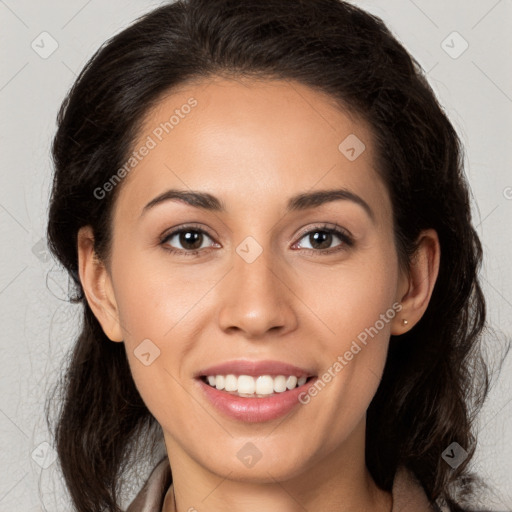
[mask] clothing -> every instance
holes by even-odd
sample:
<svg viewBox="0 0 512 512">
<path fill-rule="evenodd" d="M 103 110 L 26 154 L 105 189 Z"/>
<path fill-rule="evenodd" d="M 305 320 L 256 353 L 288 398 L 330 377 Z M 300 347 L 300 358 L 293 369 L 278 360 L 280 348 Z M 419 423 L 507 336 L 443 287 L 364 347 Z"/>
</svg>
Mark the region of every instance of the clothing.
<svg viewBox="0 0 512 512">
<path fill-rule="evenodd" d="M 406 468 L 402 467 L 397 470 L 392 489 L 393 503 L 392 512 L 443 512 L 435 505 L 430 504 L 422 487 L 412 474 Z M 125 512 L 161 512 L 164 503 L 164 499 L 168 489 L 171 484 L 171 473 L 168 459 L 164 458 L 154 469 L 143 487 Z M 172 512 L 176 512 L 174 508 L 170 508 Z"/>
</svg>

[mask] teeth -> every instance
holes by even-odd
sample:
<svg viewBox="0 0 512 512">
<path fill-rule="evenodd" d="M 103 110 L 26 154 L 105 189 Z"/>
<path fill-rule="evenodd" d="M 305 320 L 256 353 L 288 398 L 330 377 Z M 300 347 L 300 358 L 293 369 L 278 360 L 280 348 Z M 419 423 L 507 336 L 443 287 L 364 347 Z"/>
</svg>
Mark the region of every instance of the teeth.
<svg viewBox="0 0 512 512">
<path fill-rule="evenodd" d="M 254 378 L 246 375 L 240 375 L 237 381 L 237 389 L 236 389 L 239 393 L 248 394 L 254 394 L 256 390 L 256 386 Z M 257 391 L 260 393 L 261 395 L 261 391 Z"/>
<path fill-rule="evenodd" d="M 275 391 L 274 386 L 274 379 L 268 375 L 263 375 L 265 376 L 260 376 L 255 379 L 253 377 L 249 377 L 254 381 L 255 380 L 256 394 L 263 395 L 270 395 Z"/>
<path fill-rule="evenodd" d="M 281 393 L 303 385 L 306 381 L 307 377 L 286 376 L 282 375 L 274 377 L 268 375 L 264 375 L 256 377 L 245 375 L 236 376 L 232 374 L 227 375 L 211 375 L 207 377 L 207 381 L 210 386 L 215 387 L 219 390 L 223 390 L 237 394 L 241 396 L 253 397 L 258 396 L 269 396 L 275 393 Z"/>
<path fill-rule="evenodd" d="M 220 375 L 213 377 L 215 380 L 214 384 L 216 388 L 220 390 L 224 389 L 225 385 L 225 380 L 224 376 Z"/>
<path fill-rule="evenodd" d="M 237 391 L 237 377 L 234 375 L 227 375 L 225 378 L 225 383 L 224 387 L 225 391 Z"/>
<path fill-rule="evenodd" d="M 294 389 L 297 385 L 298 380 L 297 377 L 293 376 L 289 376 L 286 380 L 285 386 L 286 384 L 287 389 Z M 306 379 L 303 376 L 304 381 L 304 383 Z"/>
</svg>

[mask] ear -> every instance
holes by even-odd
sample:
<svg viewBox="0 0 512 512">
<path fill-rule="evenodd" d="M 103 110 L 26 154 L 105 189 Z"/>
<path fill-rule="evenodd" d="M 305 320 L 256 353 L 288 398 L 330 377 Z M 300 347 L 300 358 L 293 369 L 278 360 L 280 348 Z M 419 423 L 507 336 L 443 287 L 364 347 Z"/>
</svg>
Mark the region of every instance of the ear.
<svg viewBox="0 0 512 512">
<path fill-rule="evenodd" d="M 116 342 L 123 341 L 123 337 L 119 317 L 118 309 L 113 290 L 111 277 L 104 263 L 98 258 L 94 248 L 94 236 L 91 226 L 85 226 L 79 230 L 77 238 L 78 264 L 79 276 L 85 296 L 90 307 L 106 335 L 109 339 Z"/>
<path fill-rule="evenodd" d="M 418 238 L 418 248 L 413 256 L 408 274 L 403 274 L 400 279 L 397 299 L 402 305 L 400 312 L 393 320 L 391 331 L 391 335 L 400 335 L 411 329 L 422 317 L 428 306 L 439 271 L 440 259 L 440 245 L 437 233 L 433 228 L 421 232 Z M 407 321 L 405 326 L 403 320 Z"/>
</svg>

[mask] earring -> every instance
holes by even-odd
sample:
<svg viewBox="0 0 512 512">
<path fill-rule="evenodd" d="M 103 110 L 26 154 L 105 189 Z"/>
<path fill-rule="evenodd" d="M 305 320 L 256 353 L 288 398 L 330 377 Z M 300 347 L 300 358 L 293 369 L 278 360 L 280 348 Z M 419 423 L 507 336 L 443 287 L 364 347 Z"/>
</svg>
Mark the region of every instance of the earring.
<svg viewBox="0 0 512 512">
<path fill-rule="evenodd" d="M 402 323 L 404 326 L 408 324 L 408 322 L 405 318 L 404 320 L 403 318 Z"/>
</svg>

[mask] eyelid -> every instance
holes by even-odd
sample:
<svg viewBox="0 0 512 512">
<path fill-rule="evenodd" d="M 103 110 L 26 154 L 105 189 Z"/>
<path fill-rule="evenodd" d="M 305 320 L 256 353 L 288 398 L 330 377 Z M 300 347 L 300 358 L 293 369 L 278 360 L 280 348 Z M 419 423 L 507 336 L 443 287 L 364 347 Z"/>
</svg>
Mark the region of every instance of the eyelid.
<svg viewBox="0 0 512 512">
<path fill-rule="evenodd" d="M 200 224 L 192 223 L 188 223 L 181 225 L 165 230 L 163 234 L 159 236 L 160 241 L 163 241 L 171 236 L 186 230 L 188 229 L 204 233 L 211 237 L 214 237 L 209 231 Z"/>
<path fill-rule="evenodd" d="M 350 232 L 345 228 L 335 223 L 323 222 L 311 225 L 310 224 L 302 230 L 300 232 L 297 236 L 300 239 L 315 230 L 325 230 L 329 231 L 330 230 L 334 232 L 339 232 L 349 238 L 353 240 L 354 238 Z"/>
</svg>

